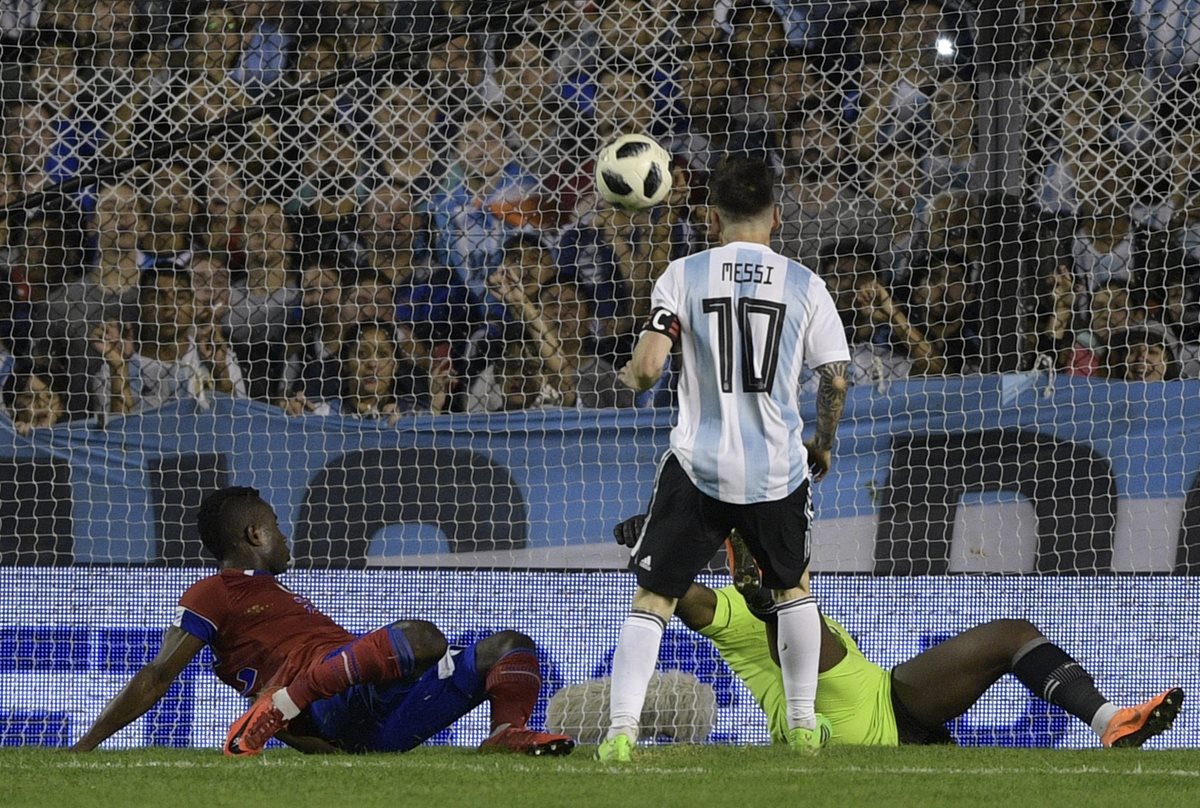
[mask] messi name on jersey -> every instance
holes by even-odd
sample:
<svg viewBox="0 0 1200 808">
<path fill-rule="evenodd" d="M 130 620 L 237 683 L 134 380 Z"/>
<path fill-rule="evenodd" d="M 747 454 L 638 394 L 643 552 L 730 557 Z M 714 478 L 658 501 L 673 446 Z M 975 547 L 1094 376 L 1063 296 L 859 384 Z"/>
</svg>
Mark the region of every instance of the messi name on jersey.
<svg viewBox="0 0 1200 808">
<path fill-rule="evenodd" d="M 745 263 L 722 262 L 721 280 L 736 283 L 755 283 L 765 285 L 771 285 L 774 267 L 768 265 Z"/>
</svg>

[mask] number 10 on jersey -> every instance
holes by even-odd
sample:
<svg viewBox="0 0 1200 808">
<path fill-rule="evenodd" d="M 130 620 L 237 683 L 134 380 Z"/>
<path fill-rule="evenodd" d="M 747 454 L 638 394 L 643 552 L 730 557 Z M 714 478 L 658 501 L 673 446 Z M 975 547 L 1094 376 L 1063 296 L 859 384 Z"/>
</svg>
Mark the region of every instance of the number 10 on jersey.
<svg viewBox="0 0 1200 808">
<path fill-rule="evenodd" d="M 717 316 L 718 338 L 717 354 L 720 385 L 723 393 L 733 393 L 733 354 L 735 339 L 740 343 L 741 360 L 742 392 L 770 394 L 774 383 L 786 308 L 783 303 L 747 297 L 737 299 L 735 334 L 734 301 L 728 296 L 702 299 L 703 312 Z"/>
</svg>

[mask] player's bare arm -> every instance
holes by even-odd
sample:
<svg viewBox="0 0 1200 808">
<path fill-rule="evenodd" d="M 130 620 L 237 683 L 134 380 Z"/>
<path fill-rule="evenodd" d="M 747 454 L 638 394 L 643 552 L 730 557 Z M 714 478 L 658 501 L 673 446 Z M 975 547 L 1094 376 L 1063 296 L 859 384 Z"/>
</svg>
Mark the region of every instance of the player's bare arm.
<svg viewBox="0 0 1200 808">
<path fill-rule="evenodd" d="M 160 700 L 185 667 L 203 649 L 204 641 L 173 625 L 166 630 L 160 650 L 156 657 L 139 671 L 106 706 L 93 725 L 78 742 L 71 747 L 72 751 L 91 751 L 114 734 L 143 715 Z"/>
<path fill-rule="evenodd" d="M 830 469 L 832 457 L 832 450 L 836 435 L 837 426 L 841 418 L 849 386 L 848 371 L 848 362 L 837 361 L 821 365 L 816 370 L 818 377 L 816 432 L 812 440 L 806 444 L 809 454 L 809 461 L 814 481 L 820 481 Z"/>
<path fill-rule="evenodd" d="M 660 378 L 666 360 L 673 345 L 673 339 L 665 334 L 647 330 L 640 337 L 631 359 L 619 372 L 619 380 L 628 387 L 640 392 L 650 389 Z"/>
</svg>

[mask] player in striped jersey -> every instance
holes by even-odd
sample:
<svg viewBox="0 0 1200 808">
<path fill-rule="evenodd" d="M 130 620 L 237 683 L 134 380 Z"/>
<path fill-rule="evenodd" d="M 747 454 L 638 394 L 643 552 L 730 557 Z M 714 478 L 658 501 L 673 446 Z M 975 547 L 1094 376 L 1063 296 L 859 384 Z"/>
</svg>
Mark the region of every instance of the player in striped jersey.
<svg viewBox="0 0 1200 808">
<path fill-rule="evenodd" d="M 291 555 L 272 508 L 251 488 L 233 487 L 208 495 L 198 511 L 201 542 L 220 562 L 220 571 L 193 584 L 181 597 L 173 625 L 166 631 L 160 651 L 111 701 L 73 749 L 87 752 L 150 709 L 206 644 L 212 647 L 216 676 L 243 695 L 257 700 L 233 725 L 225 743 L 226 755 L 255 755 L 273 735 L 304 752 L 408 751 L 487 700 L 491 705 L 492 732 L 480 749 L 535 754 L 569 754 L 574 744 L 569 737 L 535 731 L 527 727 L 542 681 L 534 641 L 515 631 L 499 631 L 465 648 L 450 647 L 434 624 L 419 620 L 399 621 L 357 638 L 318 610 L 309 599 L 285 587 L 275 576 L 286 571 Z"/>
<path fill-rule="evenodd" d="M 1134 707 L 1119 708 L 1099 692 L 1089 672 L 1026 620 L 996 620 L 967 630 L 888 670 L 867 659 L 843 625 L 823 614 L 816 706 L 832 725 L 831 744 L 887 746 L 954 742 L 944 725 L 968 711 L 1001 676 L 1011 673 L 1035 695 L 1053 703 L 1091 727 L 1104 747 L 1136 747 L 1170 728 L 1185 696 L 1181 688 L 1171 688 Z M 713 590 L 695 582 L 679 602 L 676 613 L 684 624 L 711 640 L 722 658 L 745 684 L 765 714 L 773 742 L 784 742 L 787 733 L 786 706 L 779 665 L 773 654 L 771 598 L 762 588 L 759 572 L 742 540 L 734 533 L 727 546 L 734 585 Z M 629 547 L 636 542 L 644 517 L 635 515 L 613 530 L 618 542 Z"/>
<path fill-rule="evenodd" d="M 839 316 L 824 283 L 809 269 L 772 251 L 767 245 L 780 220 L 774 178 L 765 161 L 732 157 L 716 170 L 710 185 L 709 232 L 721 240 L 719 246 L 671 263 L 654 285 L 651 316 L 620 379 L 638 391 L 654 385 L 673 346 L 678 342 L 682 357 L 678 420 L 657 474 L 647 520 L 630 558 L 639 583 L 615 651 L 608 735 L 596 753 L 601 760 L 630 761 L 641 711 L 666 624 L 696 576 L 734 527 L 747 539 L 777 605 L 781 667 L 787 699 L 788 740 L 796 748 L 812 752 L 824 745 L 830 726 L 814 711 L 821 619 L 807 587 L 808 537 L 811 514 L 810 476 L 818 481 L 828 471 L 836 427 L 846 398 L 849 352 Z M 798 385 L 803 363 L 815 369 L 820 378 L 815 436 L 803 442 Z"/>
</svg>

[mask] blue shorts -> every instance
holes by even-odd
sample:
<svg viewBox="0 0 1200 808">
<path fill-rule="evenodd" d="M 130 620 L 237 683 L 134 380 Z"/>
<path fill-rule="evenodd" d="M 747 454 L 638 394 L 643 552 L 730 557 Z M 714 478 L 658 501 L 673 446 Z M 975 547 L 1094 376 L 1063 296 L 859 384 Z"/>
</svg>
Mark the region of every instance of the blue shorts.
<svg viewBox="0 0 1200 808">
<path fill-rule="evenodd" d="M 338 695 L 314 702 L 307 710 L 308 723 L 321 737 L 346 752 L 403 752 L 416 747 L 479 705 L 487 698 L 485 679 L 476 669 L 475 649 L 474 645 L 466 648 L 452 647 L 440 661 L 414 681 L 401 681 L 380 685 L 357 685 Z M 296 731 L 304 732 L 299 728 L 303 722 L 297 722 Z"/>
</svg>

